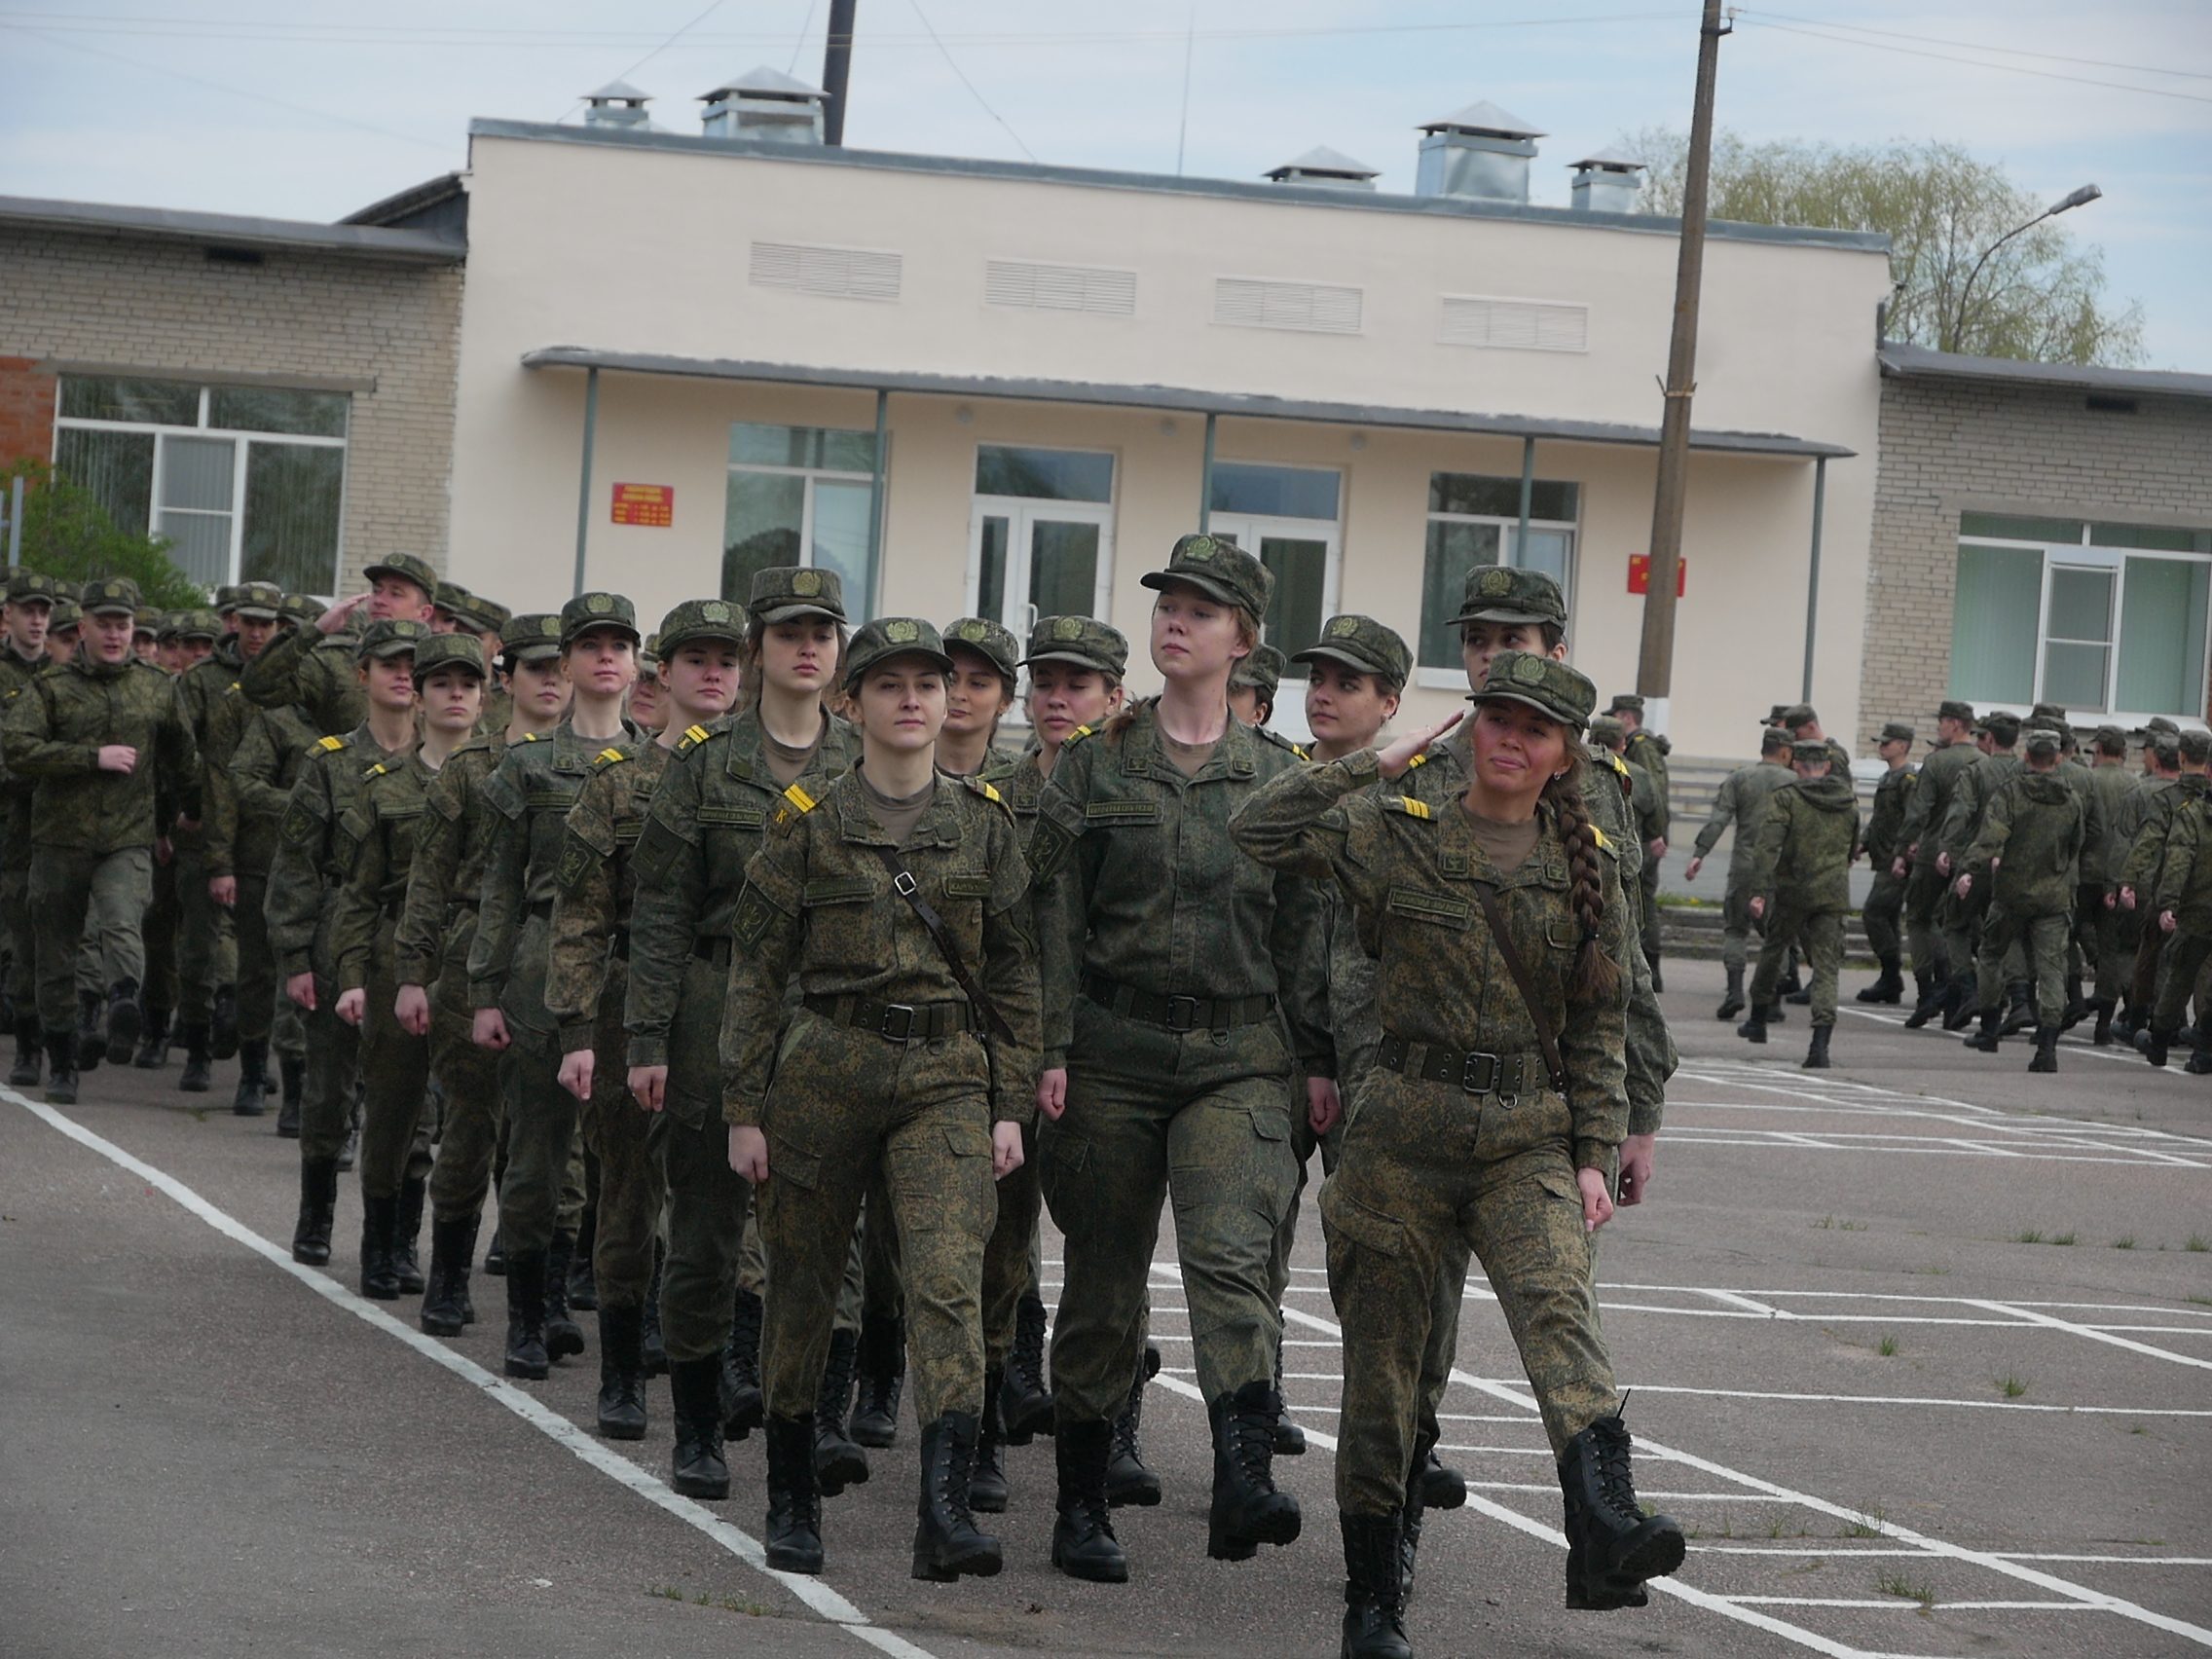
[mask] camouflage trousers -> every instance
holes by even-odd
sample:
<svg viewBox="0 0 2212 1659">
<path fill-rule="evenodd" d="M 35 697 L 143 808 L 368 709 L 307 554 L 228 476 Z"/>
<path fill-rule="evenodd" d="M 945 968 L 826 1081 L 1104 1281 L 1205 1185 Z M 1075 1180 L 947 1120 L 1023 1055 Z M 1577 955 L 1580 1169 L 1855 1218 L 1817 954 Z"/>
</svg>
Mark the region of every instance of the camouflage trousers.
<svg viewBox="0 0 2212 1659">
<path fill-rule="evenodd" d="M 2095 957 L 2094 995 L 2097 1001 L 2115 1003 L 2131 992 L 2143 910 L 2127 910 L 2114 903 L 2107 906 L 2100 901 L 2096 910 L 2098 941 Z"/>
<path fill-rule="evenodd" d="M 174 831 L 171 861 L 154 870 L 154 896 L 143 924 L 147 965 L 143 993 L 148 1007 L 174 1011 L 179 1032 L 211 1022 L 215 986 L 237 982 L 237 951 L 228 912 L 214 903 L 208 892 L 203 831 Z"/>
<path fill-rule="evenodd" d="M 1648 964 L 1656 965 L 1661 956 L 1662 939 L 1656 864 L 1647 859 L 1640 880 L 1637 908 L 1639 937 L 1637 943 Z"/>
<path fill-rule="evenodd" d="M 1838 981 L 1844 950 L 1846 913 L 1838 910 L 1800 911 L 1785 905 L 1770 909 L 1750 997 L 1752 1008 L 1762 1008 L 1774 1003 L 1790 947 L 1801 943 L 1810 972 L 1810 1022 L 1817 1028 L 1835 1024 Z"/>
<path fill-rule="evenodd" d="M 1057 1421 L 1110 1420 L 1123 1409 L 1144 1340 L 1152 1264 L 1163 1202 L 1171 1202 L 1199 1387 L 1207 1400 L 1272 1377 L 1281 1322 L 1270 1273 L 1296 1178 L 1287 1097 L 1292 1061 L 1272 1020 L 1224 1032 L 1176 1033 L 1118 1016 L 1085 997 L 1076 1000 L 1065 1114 L 1040 1130 L 1043 1192 L 1065 1240 L 1065 1273 L 1051 1347 Z"/>
<path fill-rule="evenodd" d="M 878 1181 L 899 1241 L 916 1418 L 925 1425 L 949 1412 L 980 1412 L 983 1371 L 981 1282 L 984 1248 L 997 1217 L 990 1151 L 987 1055 L 972 1035 L 899 1045 L 801 1013 L 787 1031 L 762 1117 L 770 1173 L 757 1200 L 767 1272 L 762 1375 L 768 1412 L 787 1419 L 812 1411 L 818 1397 L 841 1282 L 865 1201 Z"/>
<path fill-rule="evenodd" d="M 268 870 L 238 871 L 238 895 L 232 917 L 238 963 L 238 1022 L 240 1042 L 272 1042 L 284 1052 L 303 1053 L 297 1011 L 286 1016 L 291 1006 L 282 996 L 274 953 L 270 945 L 264 909 Z"/>
<path fill-rule="evenodd" d="M 1591 1236 L 1584 1230 L 1566 1102 L 1548 1090 L 1514 1102 L 1391 1075 L 1365 1092 L 1320 1203 L 1328 1245 L 1329 1283 L 1343 1332 L 1345 1381 L 1336 1469 L 1338 1508 L 1356 1515 L 1395 1514 L 1402 1506 L 1409 1473 L 1434 1433 L 1424 1422 L 1442 1298 L 1459 1299 L 1466 1252 L 1480 1260 L 1512 1334 L 1556 1456 L 1580 1430 L 1617 1409 L 1618 1395 L 1598 1313 Z"/>
<path fill-rule="evenodd" d="M 1722 959 L 1726 969 L 1740 974 L 1747 966 L 1751 957 L 1750 943 L 1752 928 L 1749 905 L 1751 895 L 1748 879 L 1741 884 L 1731 879 L 1724 896 L 1722 908 L 1723 924 Z"/>
<path fill-rule="evenodd" d="M 2192 997 L 2198 991 L 2200 977 L 2212 956 L 2212 915 L 2187 910 L 2178 913 L 2176 931 L 2167 937 L 2159 969 L 2156 1004 L 2152 1023 L 2155 1032 L 2176 1033 L 2184 1023 Z M 2147 930 L 2157 929 L 2155 915 L 2145 925 Z M 2199 999 L 2199 1016 L 2203 1017 L 2207 1006 Z"/>
<path fill-rule="evenodd" d="M 8 949 L 6 988 L 16 1005 L 28 1011 L 35 1006 L 36 988 L 35 969 L 36 941 L 28 897 L 31 853 L 27 802 L 9 809 L 5 826 L 0 830 L 0 931 Z"/>
<path fill-rule="evenodd" d="M 342 1152 L 351 1128 L 361 1050 L 361 1030 L 340 1019 L 334 1013 L 338 990 L 334 976 L 325 969 L 326 957 L 318 949 L 313 977 L 315 1008 L 303 1011 L 306 1067 L 301 1112 L 301 1153 L 303 1161 L 335 1161 Z"/>
<path fill-rule="evenodd" d="M 592 1262 L 602 1308 L 642 1307 L 649 1289 L 666 1188 L 647 1141 L 651 1116 L 638 1102 L 627 1085 L 627 1035 L 620 1021 L 627 988 L 627 960 L 619 954 L 610 956 L 594 1030 L 594 1086 L 580 1113 L 584 1143 L 597 1166 L 597 1227 Z"/>
<path fill-rule="evenodd" d="M 363 1199 L 394 1198 L 405 1180 L 425 1178 L 432 1166 L 428 1149 L 436 1128 L 426 1110 L 430 1049 L 428 1038 L 413 1036 L 400 1025 L 393 1012 L 397 988 L 393 971 L 395 918 L 387 918 L 373 943 L 365 990 L 365 1015 L 359 1030 L 359 1059 L 363 1099 L 362 1132 L 357 1166 Z"/>
<path fill-rule="evenodd" d="M 1862 911 L 1862 922 L 1870 947 L 1879 962 L 1885 965 L 1901 959 L 1900 927 L 1904 903 L 1906 882 L 1885 869 L 1877 869 Z"/>
<path fill-rule="evenodd" d="M 88 960 L 101 991 L 121 980 L 143 981 L 145 967 L 141 923 L 151 886 L 152 848 L 127 848 L 104 854 L 44 843 L 33 846 L 26 896 L 33 918 L 38 1011 L 45 1030 L 55 1033 L 73 1030 L 77 1019 L 76 992 L 85 982 Z"/>
<path fill-rule="evenodd" d="M 1037 1134 L 1032 1126 L 1023 1126 L 1023 1165 L 997 1184 L 997 1217 L 985 1248 L 982 1282 L 982 1309 L 987 1367 L 1003 1368 L 1012 1351 L 1021 1298 L 1036 1293 L 1040 1274 L 1040 1229 L 1042 1195 L 1037 1164 Z"/>
<path fill-rule="evenodd" d="M 141 939 L 146 960 L 145 976 L 141 985 L 141 999 L 147 1008 L 172 1012 L 177 1007 L 179 921 L 177 900 L 177 862 L 173 855 L 167 864 L 157 860 L 152 867 L 148 903 L 141 924 Z"/>
<path fill-rule="evenodd" d="M 1945 949 L 1940 920 L 1946 883 L 1932 862 L 1916 862 L 1911 866 L 1905 883 L 1904 917 L 1912 968 L 1917 975 L 1948 972 L 1954 966 Z"/>
<path fill-rule="evenodd" d="M 2009 964 L 2017 964 L 2024 949 L 2033 977 L 2039 1023 L 2055 1027 L 2061 1022 L 2066 1005 L 2065 983 L 2070 914 L 2064 910 L 2040 913 L 2015 913 L 1996 903 L 1987 909 L 1976 962 L 1978 1006 L 1984 1013 L 2003 1007 Z"/>
<path fill-rule="evenodd" d="M 428 989 L 432 1012 L 428 1041 L 429 1066 L 443 1096 L 443 1122 L 428 1188 L 433 1216 L 444 1221 L 473 1219 L 482 1213 L 501 1137 L 506 1088 L 502 1078 L 503 1056 L 473 1042 L 473 1010 L 469 1009 L 464 957 L 457 959 L 449 947 L 437 983 Z"/>
</svg>

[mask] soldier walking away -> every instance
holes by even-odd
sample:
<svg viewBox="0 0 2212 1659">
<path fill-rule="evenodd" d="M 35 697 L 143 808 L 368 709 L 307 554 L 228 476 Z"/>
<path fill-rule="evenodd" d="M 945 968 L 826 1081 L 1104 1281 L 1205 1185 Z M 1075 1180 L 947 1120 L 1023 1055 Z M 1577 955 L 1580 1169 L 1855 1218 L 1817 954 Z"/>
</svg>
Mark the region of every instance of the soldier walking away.
<svg viewBox="0 0 2212 1659">
<path fill-rule="evenodd" d="M 1938 832 L 1938 868 L 1947 885 L 1938 918 L 1944 931 L 1946 959 L 1954 964 L 1954 980 L 1943 1021 L 1944 1030 L 1961 1030 L 1972 1022 L 1978 1000 L 1976 982 L 1968 970 L 1978 961 L 1978 941 L 1988 902 L 1985 890 L 1976 888 L 1961 899 L 1954 882 L 1978 833 L 1988 803 L 2000 788 L 2020 770 L 2021 762 L 2015 752 L 2021 723 L 2013 715 L 1997 711 L 1980 723 L 1984 758 L 1958 778 Z M 2006 1023 L 2022 1030 L 2035 1021 L 2024 981 L 2009 981 L 2013 1006 Z"/>
<path fill-rule="evenodd" d="M 1647 859 L 1638 890 L 1640 912 L 1640 944 L 1648 964 L 1654 992 L 1663 990 L 1658 886 L 1659 867 L 1666 852 L 1671 826 L 1671 778 L 1666 758 L 1672 747 L 1667 738 L 1644 729 L 1645 699 L 1635 693 L 1619 693 L 1605 713 L 1620 723 L 1627 736 L 1621 750 L 1629 765 L 1647 775 L 1652 785 L 1637 807 L 1639 836 Z"/>
<path fill-rule="evenodd" d="M 1759 762 L 1731 771 L 1718 788 L 1707 822 L 1698 831 L 1684 880 L 1695 882 L 1707 859 L 1730 825 L 1734 826 L 1723 904 L 1723 962 L 1727 987 L 1714 1017 L 1729 1021 L 1745 1011 L 1744 980 L 1750 955 L 1752 847 L 1771 793 L 1795 780 L 1790 760 L 1791 739 L 1780 726 L 1770 722 L 1761 729 Z"/>
<path fill-rule="evenodd" d="M 1848 777 L 1835 774 L 1832 746 L 1822 739 L 1803 739 L 1791 746 L 1795 782 L 1776 792 L 1770 799 L 1753 851 L 1751 914 L 1766 930 L 1752 983 L 1749 1016 L 1738 1033 L 1756 1045 L 1766 1043 L 1767 1011 L 1776 994 L 1786 953 L 1801 940 L 1811 973 L 1810 1013 L 1813 1028 L 1803 1069 L 1827 1069 L 1849 898 L 1849 866 L 1860 849 L 1855 792 Z"/>
<path fill-rule="evenodd" d="M 2185 1014 L 2206 961 L 2212 957 L 2212 797 L 2196 794 L 2174 807 L 2149 925 L 2169 940 L 2149 1026 L 2138 1045 L 2153 1066 L 2164 1066 L 2171 1044 L 2179 1037 Z M 2198 1009 L 2197 1051 L 2187 1069 L 2199 1075 L 2212 1070 L 2212 1021 L 2200 997 Z"/>
<path fill-rule="evenodd" d="M 1907 882 L 1896 869 L 1902 850 L 1901 834 L 1917 774 L 1909 759 L 1916 736 L 1911 725 L 1894 721 L 1885 724 L 1877 741 L 1877 754 L 1889 768 L 1877 785 L 1863 842 L 1874 877 L 1862 912 L 1863 926 L 1880 970 L 1876 982 L 1859 991 L 1856 1001 L 1871 1005 L 1898 1005 L 1902 999 L 1900 925 Z"/>
<path fill-rule="evenodd" d="M 1975 718 L 1971 704 L 1948 699 L 1939 706 L 1936 737 L 1928 756 L 1920 764 L 1899 833 L 1900 849 L 1892 862 L 1892 871 L 1905 880 L 1904 921 L 1915 979 L 1916 1005 L 1904 1023 L 1915 1030 L 1945 1014 L 1953 1003 L 1951 974 L 1966 975 L 1967 964 L 1948 964 L 1937 921 L 1948 882 L 1940 870 L 1940 832 L 1959 775 L 1984 758 L 1972 737 Z"/>
<path fill-rule="evenodd" d="M 2137 779 L 2127 770 L 2128 738 L 2117 725 L 2099 725 L 2091 737 L 2090 785 L 2097 798 L 2099 819 L 2105 828 L 2104 842 L 2093 861 L 2084 853 L 2076 925 L 2086 959 L 2090 1012 L 2096 1017 L 2091 1040 L 2095 1047 L 2109 1047 L 2121 985 L 2132 972 L 2135 943 L 2132 926 L 2135 913 L 2121 910 L 2116 901 L 2116 882 L 2126 854 L 2123 821 Z"/>
<path fill-rule="evenodd" d="M 2004 1012 L 2006 960 L 2011 949 L 2025 944 L 2032 964 L 2037 1003 L 2036 1051 L 2028 1070 L 2052 1073 L 2065 1005 L 2065 962 L 2078 862 L 2084 836 L 2085 808 L 2058 773 L 2060 741 L 2058 732 L 2041 726 L 2027 733 L 2025 769 L 2008 780 L 1989 800 L 1978 831 L 1953 886 L 1961 901 L 1984 883 L 1991 893 L 1977 965 L 1980 1028 L 1967 1046 L 1984 1052 L 1998 1051 Z"/>
</svg>

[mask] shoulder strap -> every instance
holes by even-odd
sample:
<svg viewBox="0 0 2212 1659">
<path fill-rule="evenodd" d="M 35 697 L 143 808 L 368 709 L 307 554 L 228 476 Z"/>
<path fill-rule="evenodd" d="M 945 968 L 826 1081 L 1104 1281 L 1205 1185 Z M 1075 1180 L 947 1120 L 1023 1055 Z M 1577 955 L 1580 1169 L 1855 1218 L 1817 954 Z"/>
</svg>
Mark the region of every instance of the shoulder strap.
<svg viewBox="0 0 2212 1659">
<path fill-rule="evenodd" d="M 1015 1038 L 1006 1020 L 971 975 L 943 919 L 920 893 L 919 884 L 895 848 L 880 843 L 872 848 L 892 877 L 894 889 L 906 901 L 935 941 L 961 990 L 983 1018 L 992 1035 L 1002 1043 L 1013 1044 Z"/>
<path fill-rule="evenodd" d="M 1567 1092 L 1567 1079 L 1555 1037 L 1531 986 L 1527 968 L 1507 932 L 1493 886 L 1486 881 L 1473 884 L 1494 943 L 1537 1031 L 1538 1042 L 1554 1089 L 1564 1096 Z"/>
</svg>

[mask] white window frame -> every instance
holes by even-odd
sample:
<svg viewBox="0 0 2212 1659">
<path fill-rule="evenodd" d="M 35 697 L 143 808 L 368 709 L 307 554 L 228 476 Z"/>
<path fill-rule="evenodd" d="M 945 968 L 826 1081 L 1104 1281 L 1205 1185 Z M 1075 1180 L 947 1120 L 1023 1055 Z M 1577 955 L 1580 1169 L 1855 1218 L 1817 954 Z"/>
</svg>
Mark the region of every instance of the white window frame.
<svg viewBox="0 0 2212 1659">
<path fill-rule="evenodd" d="M 1497 527 L 1499 531 L 1500 568 L 1519 568 L 1519 516 L 1476 515 L 1432 511 L 1424 513 L 1423 556 L 1425 561 L 1428 524 L 1437 523 Z M 1530 517 L 1529 524 L 1530 531 L 1562 532 L 1568 537 L 1565 598 L 1571 617 L 1579 572 L 1579 521 L 1561 521 Z M 1418 660 L 1424 620 L 1417 617 L 1413 644 L 1416 656 L 1415 684 L 1425 689 L 1465 690 L 1466 677 L 1462 667 L 1422 667 Z M 1577 504 L 1581 500 L 1580 480 L 1567 479 L 1551 482 L 1577 483 Z"/>
<path fill-rule="evenodd" d="M 727 461 L 725 437 L 725 475 L 738 473 L 798 477 L 804 480 L 799 530 L 799 553 L 803 568 L 814 568 L 816 487 L 819 482 L 866 485 L 871 490 L 870 509 L 876 523 L 882 523 L 883 502 L 874 498 L 876 472 L 745 461 Z M 863 605 L 853 616 L 856 623 L 874 617 L 875 594 L 881 584 L 881 543 L 875 546 L 868 575 L 868 592 L 861 597 Z M 731 424 L 773 426 L 788 430 L 803 430 L 873 436 L 869 428 L 811 425 L 781 422 L 739 422 Z M 879 463 L 888 492 L 890 434 L 884 433 Z"/>
<path fill-rule="evenodd" d="M 1021 615 L 995 617 L 1024 642 L 1037 617 L 1028 591 L 1027 528 L 1035 519 L 1098 525 L 1102 531 L 1090 616 L 1104 619 L 1110 607 L 1113 579 L 1114 527 L 1118 494 L 1123 475 L 1122 456 L 1117 451 L 1079 445 L 1051 445 L 1003 440 L 978 441 L 969 464 L 972 505 L 964 597 L 966 614 L 979 614 L 982 525 L 987 516 L 1010 518 L 1007 604 L 1010 612 L 1018 605 Z M 1100 502 L 974 493 L 973 480 L 984 447 L 1107 458 L 1112 467 L 1107 500 Z"/>
</svg>

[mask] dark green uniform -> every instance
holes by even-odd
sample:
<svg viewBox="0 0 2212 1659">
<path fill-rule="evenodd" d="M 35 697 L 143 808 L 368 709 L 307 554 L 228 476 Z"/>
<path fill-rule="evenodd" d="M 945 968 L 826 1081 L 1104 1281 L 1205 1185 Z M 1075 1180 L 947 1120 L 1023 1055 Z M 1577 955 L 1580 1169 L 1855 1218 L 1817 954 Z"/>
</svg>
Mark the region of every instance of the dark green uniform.
<svg viewBox="0 0 2212 1659">
<path fill-rule="evenodd" d="M 1731 771 L 1718 788 L 1707 821 L 1696 836 L 1693 852 L 1698 859 L 1708 858 L 1732 823 L 1734 832 L 1726 877 L 1723 909 L 1723 960 L 1726 968 L 1739 975 L 1749 963 L 1751 924 L 1749 907 L 1751 893 L 1752 848 L 1768 802 L 1774 792 L 1795 781 L 1788 764 L 1762 761 Z"/>
<path fill-rule="evenodd" d="M 2161 1042 L 2178 1034 L 2202 969 L 2212 957 L 2212 799 L 2199 792 L 2185 799 L 2172 813 L 2156 894 L 2139 894 L 2139 905 L 2146 910 L 2145 929 L 2158 930 L 2160 913 L 2171 910 L 2176 916 L 2176 929 L 2169 937 L 2151 1023 L 2155 1039 Z"/>
<path fill-rule="evenodd" d="M 211 771 L 207 866 L 209 877 L 231 875 L 239 882 L 234 913 L 240 964 L 239 1021 L 240 1043 L 268 1045 L 296 1063 L 305 1061 L 305 1032 L 298 1009 L 283 994 L 266 914 L 268 884 L 277 850 L 279 830 L 299 770 L 317 736 L 298 708 L 259 710 L 233 692 L 226 702 L 246 711 L 230 762 Z"/>
<path fill-rule="evenodd" d="M 217 719 L 243 668 L 235 634 L 222 637 L 212 653 L 178 677 L 178 697 L 192 725 L 202 767 L 190 799 L 181 804 L 180 820 L 168 827 L 174 875 L 176 928 L 173 958 L 176 993 L 172 1005 L 180 1038 L 190 1049 L 194 1036 L 212 1027 L 218 986 L 235 987 L 237 973 L 235 934 L 228 914 L 213 903 L 208 889 L 206 818 L 210 809 L 211 780 L 216 770 L 229 764 L 237 737 L 230 721 Z"/>
<path fill-rule="evenodd" d="M 0 827 L 0 934 L 5 936 L 9 951 L 5 994 L 19 1019 L 36 1021 L 35 933 L 28 902 L 32 809 L 35 782 L 13 779 L 0 758 L 0 787 L 4 787 L 7 798 Z M 24 658 L 9 639 L 0 641 L 0 721 L 5 718 L 31 680 L 46 669 L 50 660 L 43 652 L 34 658 Z M 35 1052 L 38 1047 L 34 1028 L 23 1051 Z"/>
<path fill-rule="evenodd" d="M 1937 865 L 1943 846 L 1943 829 L 1960 778 L 1986 758 L 1972 742 L 1963 739 L 1935 746 L 1920 766 L 1899 837 L 1903 848 L 1913 850 L 1905 900 L 1906 928 L 1915 975 L 1933 975 L 1939 964 L 1945 974 L 1966 975 L 1972 958 L 1950 959 L 1940 924 L 1946 881 Z"/>
<path fill-rule="evenodd" d="M 1639 912 L 1639 944 L 1656 975 L 1661 952 L 1658 865 L 1648 860 L 1647 850 L 1651 841 L 1668 839 L 1671 828 L 1671 779 L 1666 761 L 1667 740 L 1639 728 L 1628 735 L 1625 761 L 1638 777 L 1632 789 L 1632 804 L 1640 845 L 1641 875 L 1636 890 Z"/>
<path fill-rule="evenodd" d="M 2120 872 L 2120 885 L 2134 889 L 2137 896 L 2138 948 L 2133 967 L 2132 996 L 2137 1008 L 2148 1011 L 2155 1007 L 2165 973 L 2165 959 L 2171 939 L 2157 927 L 2153 899 L 2163 887 L 2168 849 L 2174 827 L 2192 805 L 2205 798 L 2212 783 L 2203 773 L 2185 772 L 2171 779 L 2148 778 L 2143 785 L 2135 826 Z"/>
<path fill-rule="evenodd" d="M 2117 1002 L 2132 967 L 2134 938 L 2124 925 L 2135 917 L 2112 902 L 2116 873 L 2125 852 L 2122 824 L 2128 798 L 2136 782 L 2120 758 L 2090 765 L 2089 782 L 2098 803 L 2098 820 L 2105 832 L 2095 849 L 2084 848 L 2076 930 L 2082 940 L 2093 1003 Z"/>
<path fill-rule="evenodd" d="M 306 712 L 310 722 L 325 733 L 349 732 L 363 721 L 367 711 L 366 697 L 357 677 L 355 656 L 360 635 L 350 631 L 325 636 L 311 625 L 278 637 L 240 672 L 238 682 L 242 695 L 265 710 L 296 705 Z"/>
<path fill-rule="evenodd" d="M 1903 850 L 1902 830 L 1919 774 L 1910 764 L 1891 768 L 1878 782 L 1866 825 L 1864 844 L 1873 878 L 1862 915 L 1869 945 L 1887 973 L 1901 960 L 1901 922 L 1907 879 L 1894 874 L 1894 863 Z"/>
<path fill-rule="evenodd" d="M 1938 919 L 1943 929 L 1946 955 L 1956 974 L 1965 975 L 1968 965 L 1978 963 L 1978 940 L 1989 901 L 1986 888 L 1978 885 L 1962 901 L 1949 883 L 1963 868 L 1967 857 L 1978 835 L 1988 805 L 2001 787 L 2022 769 L 2017 755 L 2000 750 L 1958 777 L 1939 829 L 1938 845 L 1948 861 L 1948 875 Z"/>
<path fill-rule="evenodd" d="M 1979 1006 L 1986 1017 L 2000 1007 L 2006 985 L 2005 957 L 2016 945 L 2026 949 L 2035 978 L 2039 1025 L 2055 1032 L 2064 1014 L 2066 950 L 2083 832 L 2084 805 L 2058 771 L 2020 770 L 2004 784 L 1987 803 L 1979 830 L 1959 870 L 1989 890 L 1990 902 L 1977 962 Z"/>
<path fill-rule="evenodd" d="M 1775 1002 L 1784 960 L 1791 944 L 1801 943 L 1812 974 L 1810 1015 L 1815 1029 L 1833 1027 L 1836 1015 L 1836 986 L 1842 959 L 1845 923 L 1850 908 L 1849 866 L 1859 846 L 1859 822 L 1852 781 L 1831 771 L 1825 778 L 1800 778 L 1771 794 L 1752 851 L 1751 893 L 1765 899 L 1765 933 L 1750 997 L 1754 1015 Z"/>
</svg>

